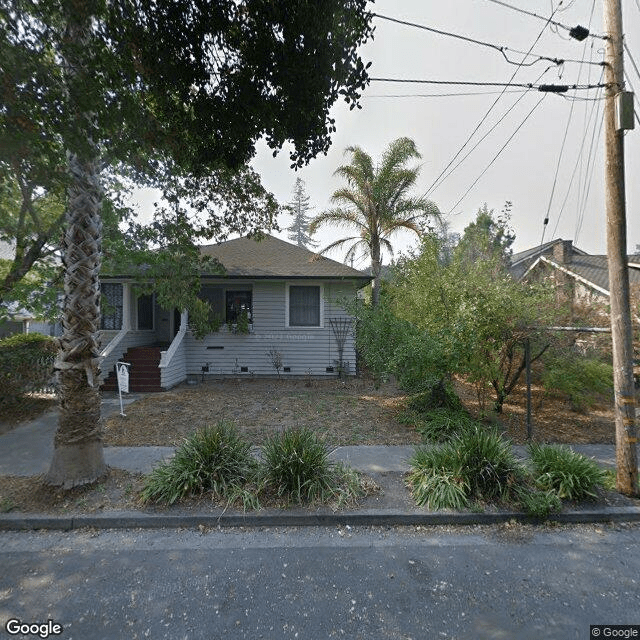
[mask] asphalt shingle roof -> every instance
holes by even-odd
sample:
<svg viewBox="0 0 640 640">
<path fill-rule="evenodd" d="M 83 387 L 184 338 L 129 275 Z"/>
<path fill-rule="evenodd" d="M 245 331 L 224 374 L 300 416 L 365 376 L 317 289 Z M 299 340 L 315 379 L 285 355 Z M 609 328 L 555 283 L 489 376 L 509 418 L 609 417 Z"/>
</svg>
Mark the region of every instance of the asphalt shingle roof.
<svg viewBox="0 0 640 640">
<path fill-rule="evenodd" d="M 604 290 L 609 291 L 608 269 L 608 260 L 606 255 L 574 255 L 569 263 L 560 265 L 569 272 Z M 629 269 L 629 280 L 631 285 L 640 284 L 640 268 L 633 267 Z M 546 259 L 557 264 L 551 256 Z M 631 255 L 628 262 L 633 262 Z"/>
<path fill-rule="evenodd" d="M 364 284 L 372 279 L 367 274 L 336 261 L 327 258 L 302 247 L 297 246 L 269 235 L 263 235 L 261 239 L 241 238 L 214 245 L 200 246 L 201 254 L 216 258 L 225 267 L 227 277 L 267 278 L 308 278 L 353 279 L 362 280 Z"/>
</svg>

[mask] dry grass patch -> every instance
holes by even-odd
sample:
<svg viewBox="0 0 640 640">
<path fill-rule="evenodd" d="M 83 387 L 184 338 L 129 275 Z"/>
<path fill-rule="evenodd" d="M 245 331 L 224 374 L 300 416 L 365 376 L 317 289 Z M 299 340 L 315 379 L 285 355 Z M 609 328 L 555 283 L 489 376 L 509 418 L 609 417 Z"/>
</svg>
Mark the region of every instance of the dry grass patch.
<svg viewBox="0 0 640 640">
<path fill-rule="evenodd" d="M 105 444 L 120 446 L 157 445 L 176 445 L 195 430 L 222 420 L 234 421 L 243 436 L 256 446 L 262 444 L 268 436 L 291 427 L 307 427 L 321 434 L 329 446 L 364 444 L 411 444 L 420 442 L 418 434 L 411 428 L 397 423 L 397 416 L 404 406 L 407 397 L 393 385 L 386 385 L 377 390 L 367 381 L 358 379 L 343 382 L 339 380 L 315 381 L 264 379 L 229 380 L 206 382 L 195 387 L 184 385 L 166 393 L 152 394 L 126 407 L 126 418 L 115 414 L 105 424 Z"/>
</svg>

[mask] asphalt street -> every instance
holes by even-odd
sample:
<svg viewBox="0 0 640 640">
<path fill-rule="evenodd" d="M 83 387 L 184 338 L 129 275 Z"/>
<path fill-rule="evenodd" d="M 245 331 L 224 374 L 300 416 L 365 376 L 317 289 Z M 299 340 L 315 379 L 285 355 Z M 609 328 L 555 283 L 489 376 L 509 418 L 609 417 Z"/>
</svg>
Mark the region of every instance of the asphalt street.
<svg viewBox="0 0 640 640">
<path fill-rule="evenodd" d="M 640 624 L 640 524 L 545 527 L 509 524 L 489 527 L 431 527 L 311 528 L 192 530 L 84 530 L 69 532 L 0 532 L 0 620 L 3 637 L 43 637 L 9 634 L 4 627 L 9 619 L 23 624 L 39 623 L 60 624 L 64 640 L 136 639 L 337 638 L 362 639 L 546 639 L 590 638 L 590 624 Z"/>
</svg>

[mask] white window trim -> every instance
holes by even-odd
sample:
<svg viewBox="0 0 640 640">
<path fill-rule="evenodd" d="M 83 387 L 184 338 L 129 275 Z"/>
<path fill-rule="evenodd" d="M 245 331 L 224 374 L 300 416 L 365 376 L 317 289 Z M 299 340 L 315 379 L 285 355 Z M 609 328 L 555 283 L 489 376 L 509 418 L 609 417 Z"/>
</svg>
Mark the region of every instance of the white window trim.
<svg viewBox="0 0 640 640">
<path fill-rule="evenodd" d="M 313 330 L 324 329 L 324 284 L 312 281 L 295 281 L 295 282 L 286 282 L 285 309 L 285 327 L 294 330 Z M 316 326 L 302 326 L 296 325 L 292 326 L 289 324 L 290 320 L 290 286 L 312 286 L 319 287 L 320 313 L 320 324 Z"/>
</svg>

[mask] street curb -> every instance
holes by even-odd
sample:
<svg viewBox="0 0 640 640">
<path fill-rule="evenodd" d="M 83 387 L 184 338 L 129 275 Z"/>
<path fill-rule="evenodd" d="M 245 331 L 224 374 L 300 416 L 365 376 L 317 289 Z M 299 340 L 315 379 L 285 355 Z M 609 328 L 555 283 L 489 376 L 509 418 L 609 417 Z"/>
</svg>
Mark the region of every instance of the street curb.
<svg viewBox="0 0 640 640">
<path fill-rule="evenodd" d="M 569 511 L 553 515 L 546 519 L 536 518 L 520 512 L 472 513 L 400 513 L 392 511 L 366 511 L 346 513 L 315 513 L 217 514 L 183 515 L 149 514 L 131 511 L 59 517 L 16 513 L 0 515 L 0 530 L 76 530 L 84 528 L 111 529 L 141 528 L 146 529 L 175 528 L 208 528 L 249 527 L 254 528 L 336 526 L 433 526 L 442 525 L 485 525 L 498 524 L 514 520 L 521 523 L 538 524 L 549 523 L 580 524 L 610 522 L 640 522 L 640 507 L 612 507 L 595 510 Z"/>
</svg>

